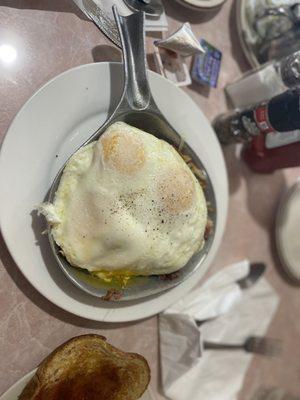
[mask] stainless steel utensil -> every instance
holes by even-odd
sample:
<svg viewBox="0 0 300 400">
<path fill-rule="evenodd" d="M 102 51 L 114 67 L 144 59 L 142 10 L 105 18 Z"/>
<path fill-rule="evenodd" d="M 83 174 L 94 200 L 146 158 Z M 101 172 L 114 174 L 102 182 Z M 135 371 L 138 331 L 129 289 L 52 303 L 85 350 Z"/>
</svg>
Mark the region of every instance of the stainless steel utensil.
<svg viewBox="0 0 300 400">
<path fill-rule="evenodd" d="M 138 12 L 126 17 L 120 16 L 114 6 L 114 13 L 122 43 L 124 66 L 124 87 L 122 96 L 115 110 L 107 120 L 82 146 L 86 145 L 93 141 L 98 139 L 108 126 L 117 121 L 122 121 L 139 128 L 169 142 L 178 148 L 182 143 L 181 137 L 172 127 L 161 113 L 152 97 L 147 78 L 144 39 L 144 13 Z M 112 288 L 98 279 L 81 271 L 77 268 L 72 267 L 62 255 L 50 232 L 49 237 L 52 250 L 58 263 L 68 278 L 77 286 L 92 295 L 102 297 L 106 295 L 107 291 L 111 288 L 113 295 L 108 297 L 112 300 L 130 300 L 155 294 L 175 286 L 187 277 L 199 267 L 208 253 L 213 241 L 214 233 L 209 236 L 200 252 L 193 256 L 185 267 L 181 269 L 173 279 L 163 279 L 157 276 L 135 278 L 135 283 L 122 290 L 122 297 Z M 210 218 L 216 226 L 216 205 L 213 187 L 204 167 L 198 157 L 189 146 L 184 144 L 184 153 L 191 157 L 195 165 L 203 171 L 206 179 L 205 195 L 212 208 Z M 63 172 L 64 165 L 55 178 L 51 187 L 48 200 L 52 203 Z"/>
<path fill-rule="evenodd" d="M 101 8 L 92 0 L 82 0 L 83 5 L 86 13 L 101 31 L 115 44 L 119 47 L 121 47 L 121 43 L 117 27 L 114 20 L 112 20 L 110 15 L 106 12 L 105 7 Z"/>
<path fill-rule="evenodd" d="M 247 338 L 245 342 L 241 344 L 230 344 L 218 343 L 206 341 L 203 342 L 203 346 L 205 350 L 243 350 L 247 352 L 259 354 L 269 356 L 278 356 L 281 351 L 281 340 L 267 337 L 260 337 L 252 336 Z"/>
<path fill-rule="evenodd" d="M 125 4 L 131 9 L 135 11 L 141 11 L 145 12 L 146 15 L 153 18 L 159 18 L 162 13 L 163 13 L 164 9 L 161 0 L 124 0 Z"/>
<path fill-rule="evenodd" d="M 266 269 L 266 265 L 263 263 L 251 263 L 248 275 L 244 278 L 241 279 L 235 282 L 237 283 L 242 290 L 248 289 L 254 285 L 264 273 Z M 215 319 L 216 317 L 212 318 L 211 318 L 203 320 L 195 320 L 197 326 L 200 326 L 206 322 Z"/>
<path fill-rule="evenodd" d="M 240 287 L 242 289 L 247 289 L 254 285 L 261 276 L 262 276 L 266 269 L 266 265 L 263 263 L 251 263 L 250 266 L 249 274 L 244 278 L 236 282 Z"/>
</svg>

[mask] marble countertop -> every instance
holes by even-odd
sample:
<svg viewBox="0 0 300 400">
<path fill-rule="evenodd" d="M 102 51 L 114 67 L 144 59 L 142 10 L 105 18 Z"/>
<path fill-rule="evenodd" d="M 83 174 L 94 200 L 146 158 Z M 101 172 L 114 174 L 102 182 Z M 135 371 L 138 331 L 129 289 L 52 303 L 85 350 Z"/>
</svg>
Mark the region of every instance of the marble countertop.
<svg viewBox="0 0 300 400">
<path fill-rule="evenodd" d="M 280 296 L 281 302 L 268 332 L 270 336 L 281 338 L 284 344 L 283 354 L 278 360 L 255 356 L 246 375 L 244 386 L 239 396 L 241 400 L 250 400 L 260 388 L 274 386 L 284 388 L 294 395 L 300 396 L 300 354 L 299 339 L 300 335 L 299 304 L 299 289 L 289 285 L 283 277 L 274 247 L 273 233 L 275 212 L 282 192 L 293 183 L 300 174 L 300 168 L 279 171 L 269 175 L 256 175 L 237 159 L 233 148 L 227 148 L 225 152 L 230 184 L 230 199 L 228 221 L 222 244 L 209 272 L 211 274 L 233 262 L 248 258 L 252 261 L 264 261 L 268 267 L 266 275 Z M 14 62 L 7 64 L 0 60 L 0 137 L 3 138 L 13 118 L 24 103 L 40 86 L 58 74 L 72 67 L 95 61 L 115 61 L 121 59 L 120 51 L 89 21 L 77 9 L 71 0 L 5 0 L 0 2 L 0 46 L 8 44 L 14 47 L 17 56 Z M 117 324 L 97 323 L 74 316 L 58 308 L 43 297 L 27 282 L 13 261 L 1 237 L 0 239 L 0 393 L 33 368 L 52 350 L 61 343 L 73 336 L 89 332 L 101 333 L 112 343 L 127 351 L 139 352 L 148 359 L 152 372 L 151 388 L 156 399 L 163 399 L 159 384 L 157 316 L 133 323 Z M 208 13 L 199 13 L 185 9 L 173 0 L 165 0 L 165 5 L 171 31 L 188 20 L 197 36 L 204 38 L 223 51 L 222 68 L 218 88 L 209 91 L 196 84 L 184 89 L 199 106 L 210 120 L 226 108 L 223 87 L 249 68 L 241 50 L 235 24 L 235 1 L 227 0 L 221 10 Z"/>
</svg>

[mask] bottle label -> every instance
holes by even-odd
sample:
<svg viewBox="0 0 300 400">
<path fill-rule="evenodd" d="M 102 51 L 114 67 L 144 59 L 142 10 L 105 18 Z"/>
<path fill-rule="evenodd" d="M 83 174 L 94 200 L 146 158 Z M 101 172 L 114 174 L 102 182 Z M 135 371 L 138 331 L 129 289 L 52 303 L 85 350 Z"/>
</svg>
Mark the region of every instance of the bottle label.
<svg viewBox="0 0 300 400">
<path fill-rule="evenodd" d="M 274 130 L 270 123 L 269 119 L 268 118 L 268 107 L 266 103 L 263 103 L 254 110 L 254 118 L 258 127 L 262 133 L 267 133 L 274 132 Z"/>
<path fill-rule="evenodd" d="M 287 145 L 292 143 L 299 142 L 300 142 L 300 130 L 294 130 L 296 131 L 284 132 L 276 132 L 268 133 L 266 136 L 265 144 L 266 148 L 270 149 L 279 147 Z"/>
<path fill-rule="evenodd" d="M 268 107 L 266 103 L 264 103 L 257 107 L 254 111 L 254 118 L 257 124 L 257 125 L 261 132 L 266 134 L 265 145 L 266 148 L 269 149 L 275 148 L 283 146 L 300 141 L 300 130 L 296 130 L 287 132 L 281 132 L 275 131 L 269 121 L 268 116 Z"/>
<path fill-rule="evenodd" d="M 252 136 L 256 136 L 262 133 L 266 133 L 275 132 L 269 121 L 268 116 L 268 108 L 267 103 L 263 103 L 252 110 L 248 110 L 242 113 L 241 118 L 242 123 L 245 130 Z"/>
<path fill-rule="evenodd" d="M 265 134 L 265 140 L 258 140 L 257 145 L 259 144 L 259 148 L 263 149 L 264 147 L 270 149 L 284 146 L 296 142 L 300 142 L 300 130 L 296 130 L 287 132 L 281 132 L 275 131 L 270 122 L 268 118 L 268 103 L 263 103 L 252 111 L 248 110 L 242 114 L 241 119 L 244 129 L 252 136 L 254 136 L 258 139 L 261 134 Z"/>
</svg>

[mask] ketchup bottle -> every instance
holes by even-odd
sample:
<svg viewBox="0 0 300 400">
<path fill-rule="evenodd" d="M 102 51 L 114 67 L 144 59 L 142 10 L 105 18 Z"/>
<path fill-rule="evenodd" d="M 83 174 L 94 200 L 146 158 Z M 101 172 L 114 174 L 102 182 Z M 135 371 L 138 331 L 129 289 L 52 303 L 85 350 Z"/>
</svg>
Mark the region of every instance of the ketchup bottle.
<svg viewBox="0 0 300 400">
<path fill-rule="evenodd" d="M 214 128 L 219 139 L 222 144 L 228 144 L 237 142 L 241 142 L 245 143 L 242 155 L 243 159 L 254 171 L 262 173 L 268 173 L 281 168 L 300 166 L 300 90 L 289 90 L 274 97 L 270 100 L 250 107 L 246 109 L 242 110 L 237 109 L 217 117 L 213 123 Z"/>
</svg>

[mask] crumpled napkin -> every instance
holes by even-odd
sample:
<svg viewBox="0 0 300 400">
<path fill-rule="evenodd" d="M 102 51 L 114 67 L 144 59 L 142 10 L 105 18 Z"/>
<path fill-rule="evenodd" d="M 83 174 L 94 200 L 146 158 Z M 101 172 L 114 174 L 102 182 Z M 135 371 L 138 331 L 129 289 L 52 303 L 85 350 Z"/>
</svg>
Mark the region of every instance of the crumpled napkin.
<svg viewBox="0 0 300 400">
<path fill-rule="evenodd" d="M 222 270 L 210 278 L 203 286 L 196 288 L 185 297 L 165 311 L 159 317 L 160 352 L 161 362 L 162 386 L 165 395 L 172 400 L 234 400 L 242 386 L 244 377 L 251 360 L 252 355 L 243 351 L 224 351 L 210 350 L 203 351 L 202 344 L 203 340 L 227 343 L 243 343 L 248 336 L 255 335 L 264 335 L 276 311 L 279 301 L 277 294 L 265 278 L 261 278 L 251 289 L 241 290 L 235 282 L 249 274 L 249 261 L 245 260 Z M 207 321 L 199 328 L 195 320 Z"/>
</svg>

